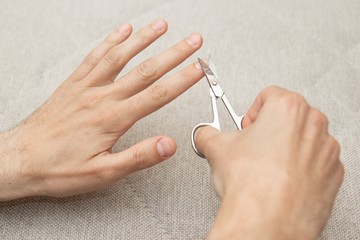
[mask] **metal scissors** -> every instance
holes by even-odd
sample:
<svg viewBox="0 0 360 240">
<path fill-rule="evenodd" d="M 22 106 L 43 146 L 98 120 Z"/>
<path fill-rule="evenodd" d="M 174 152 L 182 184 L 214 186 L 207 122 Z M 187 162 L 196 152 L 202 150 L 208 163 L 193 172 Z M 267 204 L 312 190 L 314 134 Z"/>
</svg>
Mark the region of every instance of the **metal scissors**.
<svg viewBox="0 0 360 240">
<path fill-rule="evenodd" d="M 216 128 L 220 131 L 220 125 L 217 106 L 217 99 L 221 98 L 221 99 L 229 113 L 235 124 L 238 130 L 242 130 L 242 120 L 245 115 L 239 116 L 236 113 L 227 98 L 223 90 L 218 82 L 218 76 L 215 69 L 215 66 L 210 56 L 209 55 L 208 64 L 204 61 L 202 59 L 198 58 L 199 63 L 204 71 L 206 78 L 210 87 L 210 91 L 211 103 L 213 115 L 213 121 L 208 123 L 201 123 L 196 125 L 193 129 L 191 134 L 191 138 L 192 146 L 196 154 L 204 159 L 206 157 L 198 151 L 195 145 L 195 135 L 197 130 L 202 127 L 209 126 Z"/>
</svg>

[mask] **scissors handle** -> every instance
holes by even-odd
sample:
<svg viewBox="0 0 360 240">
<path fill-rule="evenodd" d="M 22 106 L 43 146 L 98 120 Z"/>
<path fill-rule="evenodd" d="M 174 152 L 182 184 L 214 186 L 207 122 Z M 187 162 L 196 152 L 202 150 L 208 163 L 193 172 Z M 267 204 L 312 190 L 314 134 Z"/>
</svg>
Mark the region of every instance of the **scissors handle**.
<svg viewBox="0 0 360 240">
<path fill-rule="evenodd" d="M 200 153 L 196 147 L 195 142 L 195 135 L 197 130 L 202 127 L 209 126 L 216 128 L 217 128 L 216 124 L 212 123 L 201 123 L 197 125 L 193 128 L 191 135 L 191 140 L 193 149 L 197 155 L 201 157 L 201 158 L 205 158 L 205 156 L 201 153 Z"/>
<path fill-rule="evenodd" d="M 195 135 L 197 130 L 202 127 L 209 126 L 210 126 L 219 130 L 220 132 L 220 124 L 219 120 L 218 111 L 216 103 L 216 99 L 217 99 L 211 89 L 210 88 L 210 93 L 211 101 L 213 116 L 213 122 L 207 123 L 201 123 L 196 125 L 193 129 L 191 135 L 191 140 L 193 149 L 197 155 L 203 158 L 205 158 L 205 156 L 197 150 L 197 149 L 195 145 Z"/>
<path fill-rule="evenodd" d="M 195 126 L 192 131 L 191 136 L 191 141 L 193 149 L 197 155 L 203 158 L 205 158 L 205 156 L 201 153 L 200 153 L 196 147 L 195 142 L 195 135 L 197 130 L 202 127 L 209 126 L 210 126 L 219 130 L 220 132 L 220 125 L 218 111 L 216 103 L 217 98 L 214 94 L 212 90 L 210 88 L 210 93 L 211 101 L 213 116 L 213 122 L 205 123 L 201 123 Z M 245 115 L 239 116 L 236 113 L 232 107 L 225 94 L 223 94 L 221 98 L 232 119 L 239 130 L 242 130 L 242 121 Z"/>
<path fill-rule="evenodd" d="M 232 107 L 225 94 L 223 94 L 223 96 L 221 98 L 232 119 L 239 130 L 242 130 L 242 121 L 245 115 L 239 116 L 236 113 Z"/>
</svg>

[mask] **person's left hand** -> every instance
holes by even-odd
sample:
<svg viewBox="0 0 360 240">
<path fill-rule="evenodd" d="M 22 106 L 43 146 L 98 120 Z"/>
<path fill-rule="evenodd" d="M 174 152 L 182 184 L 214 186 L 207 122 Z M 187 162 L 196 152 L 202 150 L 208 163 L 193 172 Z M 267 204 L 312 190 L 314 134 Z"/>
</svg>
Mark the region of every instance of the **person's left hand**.
<svg viewBox="0 0 360 240">
<path fill-rule="evenodd" d="M 109 186 L 130 173 L 152 166 L 173 155 L 176 150 L 176 143 L 171 137 L 158 136 L 145 140 L 122 152 L 112 154 L 111 149 L 115 143 L 135 122 L 160 108 L 174 99 L 203 77 L 203 72 L 197 62 L 192 64 L 174 75 L 159 82 L 154 82 L 178 65 L 202 46 L 202 38 L 200 34 L 194 33 L 159 55 L 145 61 L 116 81 L 114 80 L 130 59 L 148 46 L 168 30 L 165 20 L 158 19 L 131 36 L 132 29 L 129 24 L 125 24 L 110 33 L 102 43 L 88 55 L 78 68 L 54 93 L 51 98 L 30 117 L 13 130 L 0 135 L 0 166 L 0 200 L 9 200 L 26 196 L 43 195 L 60 197 L 83 193 Z"/>
</svg>

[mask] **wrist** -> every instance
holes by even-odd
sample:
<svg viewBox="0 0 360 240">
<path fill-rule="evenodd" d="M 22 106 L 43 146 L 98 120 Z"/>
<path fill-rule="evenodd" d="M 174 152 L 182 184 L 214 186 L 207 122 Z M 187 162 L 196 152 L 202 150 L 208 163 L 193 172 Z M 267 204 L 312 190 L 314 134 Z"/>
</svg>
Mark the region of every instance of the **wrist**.
<svg viewBox="0 0 360 240">
<path fill-rule="evenodd" d="M 251 199 L 244 195 L 230 194 L 232 195 L 226 194 L 223 198 L 222 202 L 213 226 L 207 240 L 218 239 L 244 239 L 248 240 L 259 239 L 269 240 L 276 239 L 285 239 L 275 235 L 274 233 L 275 229 L 271 227 L 265 218 L 267 218 L 260 213 L 260 211 L 256 205 Z M 277 225 L 274 223 L 270 223 L 272 224 Z"/>
<path fill-rule="evenodd" d="M 256 239 L 267 240 L 310 239 L 316 239 L 313 235 L 303 231 L 296 231 L 298 223 L 293 221 L 294 217 L 287 211 L 286 206 L 282 206 L 280 199 L 271 198 L 265 194 L 257 193 L 246 193 L 244 191 L 240 193 L 228 193 L 224 195 L 220 208 L 211 231 L 208 237 L 209 240 L 216 239 L 245 239 L 249 240 Z"/>
<path fill-rule="evenodd" d="M 28 196 L 35 195 L 36 190 L 33 184 L 32 186 L 33 180 L 30 173 L 24 169 L 24 162 L 28 161 L 28 159 L 31 155 L 28 150 L 21 136 L 19 127 L 12 130 L 1 134 L 0 135 L 0 163 L 2 167 L 0 169 L 0 201 L 7 201 Z"/>
</svg>

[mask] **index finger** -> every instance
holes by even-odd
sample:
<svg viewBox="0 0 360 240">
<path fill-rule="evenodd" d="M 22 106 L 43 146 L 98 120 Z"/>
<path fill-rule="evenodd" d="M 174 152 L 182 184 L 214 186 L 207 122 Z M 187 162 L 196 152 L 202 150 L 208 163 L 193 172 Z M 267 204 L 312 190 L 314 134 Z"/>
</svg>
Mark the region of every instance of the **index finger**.
<svg viewBox="0 0 360 240">
<path fill-rule="evenodd" d="M 179 72 L 173 76 L 156 83 L 152 84 L 151 86 L 137 94 L 124 101 L 127 105 L 131 107 L 129 116 L 133 122 L 135 122 L 140 119 L 157 110 L 173 100 L 184 92 L 201 79 L 204 75 L 203 71 L 200 65 L 197 61 Z"/>
<path fill-rule="evenodd" d="M 264 103 L 271 97 L 279 95 L 284 93 L 288 91 L 284 89 L 277 86 L 271 86 L 264 89 L 259 93 L 254 102 L 245 115 L 242 122 L 242 126 L 245 128 L 254 123 L 257 118 L 260 111 L 263 107 Z"/>
</svg>

